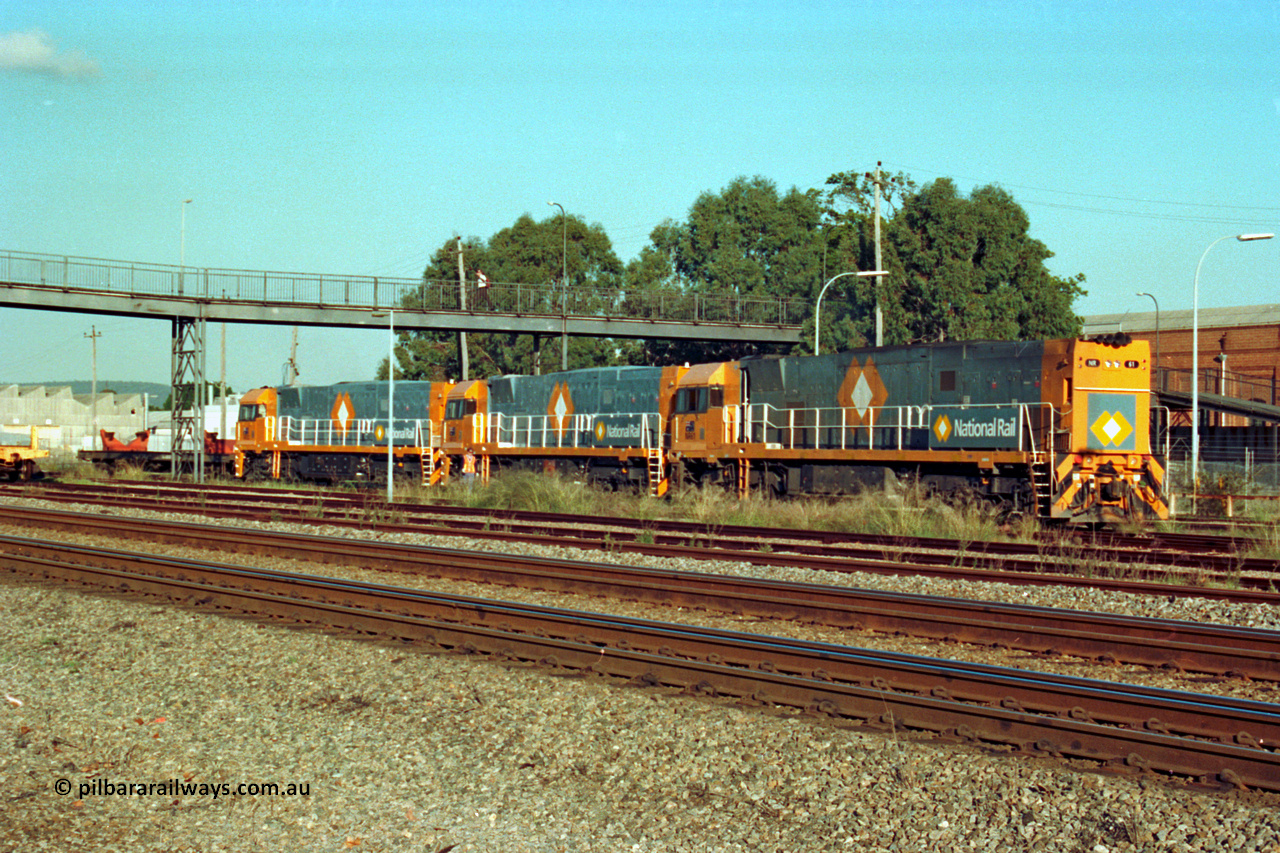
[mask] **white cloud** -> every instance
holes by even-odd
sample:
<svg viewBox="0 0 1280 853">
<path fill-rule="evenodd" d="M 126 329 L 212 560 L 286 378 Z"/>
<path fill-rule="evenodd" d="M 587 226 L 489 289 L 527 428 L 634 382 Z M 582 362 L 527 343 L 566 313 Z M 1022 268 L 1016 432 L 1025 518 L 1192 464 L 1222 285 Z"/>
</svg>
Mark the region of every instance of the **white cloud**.
<svg viewBox="0 0 1280 853">
<path fill-rule="evenodd" d="M 99 64 L 81 51 L 59 52 L 48 34 L 37 29 L 21 32 L 0 33 L 0 71 L 14 73 L 31 73 L 63 78 L 84 79 L 97 76 L 101 70 Z"/>
</svg>

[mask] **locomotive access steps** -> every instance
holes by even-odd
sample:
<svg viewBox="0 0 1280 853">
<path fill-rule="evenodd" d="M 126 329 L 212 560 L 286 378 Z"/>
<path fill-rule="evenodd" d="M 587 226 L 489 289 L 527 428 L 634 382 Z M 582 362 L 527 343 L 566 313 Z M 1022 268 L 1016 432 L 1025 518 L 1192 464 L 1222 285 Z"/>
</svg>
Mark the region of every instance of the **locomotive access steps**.
<svg viewBox="0 0 1280 853">
<path fill-rule="evenodd" d="M 1034 451 L 1030 468 L 1032 486 L 1038 515 L 1047 518 L 1051 511 L 1052 495 L 1052 478 L 1051 461 L 1048 453 Z"/>
<path fill-rule="evenodd" d="M 421 479 L 421 486 L 429 486 L 435 481 L 434 468 L 434 449 L 419 447 Z"/>
<path fill-rule="evenodd" d="M 669 483 L 665 475 L 664 453 L 661 446 L 648 448 L 647 457 L 647 466 L 649 493 L 651 497 L 661 497 L 667 492 Z"/>
</svg>

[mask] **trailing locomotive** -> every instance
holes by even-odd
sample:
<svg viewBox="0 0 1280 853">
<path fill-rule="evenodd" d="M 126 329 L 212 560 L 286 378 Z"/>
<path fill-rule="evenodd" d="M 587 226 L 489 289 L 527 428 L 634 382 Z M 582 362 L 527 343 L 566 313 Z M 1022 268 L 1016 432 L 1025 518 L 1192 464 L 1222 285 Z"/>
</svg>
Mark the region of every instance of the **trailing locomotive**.
<svg viewBox="0 0 1280 853">
<path fill-rule="evenodd" d="M 420 476 L 426 484 L 437 482 L 444 476 L 439 449 L 438 425 L 442 421 L 445 397 L 452 383 L 395 382 L 394 400 L 389 399 L 387 382 L 348 382 L 331 386 L 258 388 L 242 396 L 238 414 L 234 460 L 234 475 L 241 478 L 294 479 L 325 482 L 385 479 L 389 442 L 396 476 Z M 388 419 L 388 406 L 394 404 L 394 415 Z"/>
<path fill-rule="evenodd" d="M 1150 364 L 1147 343 L 1115 335 L 1108 339 L 1025 342 L 963 342 L 856 350 L 819 356 L 761 357 L 682 367 L 611 367 L 535 376 L 502 376 L 460 383 L 396 383 L 392 450 L 396 472 L 430 483 L 447 479 L 451 462 L 470 449 L 477 455 L 482 479 L 503 466 L 558 471 L 611 486 L 641 488 L 656 496 L 686 484 L 717 485 L 741 494 L 838 494 L 896 479 L 911 479 L 942 492 L 967 491 L 1046 518 L 1089 522 L 1168 515 L 1162 492 L 1164 468 L 1149 446 Z M 385 478 L 387 383 L 346 383 L 330 387 L 261 389 L 244 397 L 237 433 L 237 474 L 310 479 Z"/>
</svg>

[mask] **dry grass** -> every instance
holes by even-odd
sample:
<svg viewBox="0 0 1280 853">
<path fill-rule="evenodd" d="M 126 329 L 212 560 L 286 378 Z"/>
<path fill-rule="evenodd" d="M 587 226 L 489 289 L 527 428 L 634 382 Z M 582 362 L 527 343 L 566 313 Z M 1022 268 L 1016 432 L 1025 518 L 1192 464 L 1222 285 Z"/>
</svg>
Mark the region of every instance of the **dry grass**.
<svg viewBox="0 0 1280 853">
<path fill-rule="evenodd" d="M 903 488 L 893 492 L 871 490 L 836 498 L 796 498 L 781 500 L 752 495 L 742 500 L 718 488 L 682 489 L 661 500 L 630 493 L 604 491 L 560 476 L 529 472 L 505 471 L 485 485 L 477 482 L 470 488 L 457 477 L 442 488 L 398 480 L 395 491 L 396 503 L 452 503 L 478 508 L 519 510 L 595 516 L 617 516 L 647 520 L 671 519 L 705 524 L 708 535 L 727 525 L 941 538 L 964 542 L 1014 538 L 1029 541 L 1039 528 L 1034 518 L 1002 524 L 993 507 L 980 501 L 954 502 L 928 496 L 919 488 Z M 317 506 L 323 506 L 323 493 L 359 491 L 352 484 L 314 485 L 290 481 L 254 480 L 254 487 L 317 491 Z M 60 468 L 61 480 L 101 481 L 107 474 L 91 464 L 74 461 Z M 169 476 L 119 470 L 116 476 L 129 479 Z M 368 487 L 380 495 L 385 486 Z"/>
<path fill-rule="evenodd" d="M 679 490 L 664 501 L 636 495 L 600 491 L 559 477 L 525 473 L 505 473 L 486 485 L 477 485 L 469 491 L 456 481 L 443 491 L 442 498 L 475 507 L 513 509 L 586 515 L 689 521 L 705 525 L 708 535 L 727 525 L 946 538 L 964 542 L 1014 538 L 1031 540 L 1039 526 L 1032 518 L 1011 524 L 1001 524 L 994 509 L 981 501 L 956 505 L 911 489 L 893 495 L 875 490 L 838 498 L 768 499 L 753 495 L 741 500 L 717 488 Z"/>
</svg>

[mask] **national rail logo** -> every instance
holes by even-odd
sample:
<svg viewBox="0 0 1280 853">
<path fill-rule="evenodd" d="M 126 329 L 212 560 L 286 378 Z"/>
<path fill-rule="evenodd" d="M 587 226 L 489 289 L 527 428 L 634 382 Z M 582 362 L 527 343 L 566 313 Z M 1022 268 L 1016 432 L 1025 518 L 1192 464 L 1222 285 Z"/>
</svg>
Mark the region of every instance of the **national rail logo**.
<svg viewBox="0 0 1280 853">
<path fill-rule="evenodd" d="M 932 430 L 940 443 L 945 443 L 948 439 L 952 432 L 952 424 L 950 419 L 947 415 L 943 414 L 936 419 Z"/>
<path fill-rule="evenodd" d="M 1111 412 L 1105 411 L 1090 425 L 1090 430 L 1104 448 L 1110 446 L 1121 447 L 1133 431 L 1133 427 L 1121 411 Z"/>
<path fill-rule="evenodd" d="M 1086 421 L 1087 445 L 1089 449 L 1107 451 L 1138 449 L 1142 430 L 1136 393 L 1109 393 L 1093 391 L 1088 396 Z"/>
</svg>

